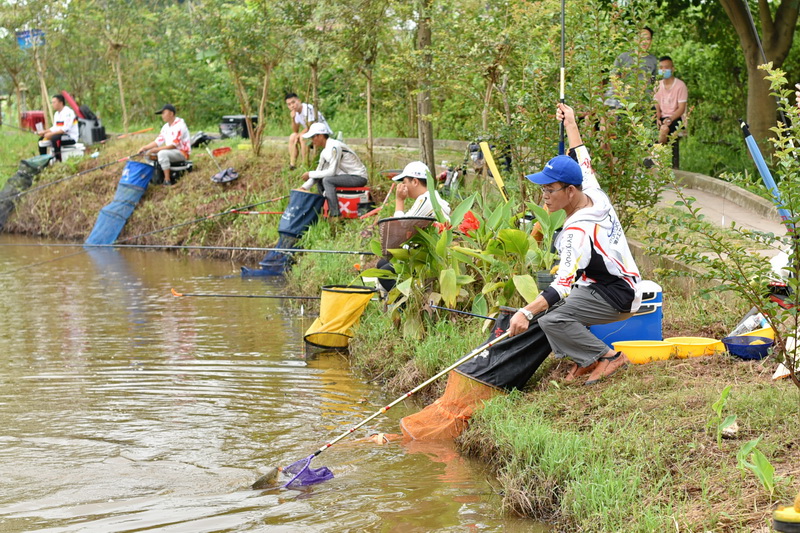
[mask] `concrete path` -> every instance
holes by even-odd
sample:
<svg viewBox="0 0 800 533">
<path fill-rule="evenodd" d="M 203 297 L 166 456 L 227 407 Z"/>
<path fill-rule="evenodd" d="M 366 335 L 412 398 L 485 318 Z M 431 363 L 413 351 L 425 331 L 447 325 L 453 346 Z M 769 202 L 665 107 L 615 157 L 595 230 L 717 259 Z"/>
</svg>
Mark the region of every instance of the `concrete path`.
<svg viewBox="0 0 800 533">
<path fill-rule="evenodd" d="M 786 232 L 773 203 L 750 192 L 724 181 L 699 174 L 682 171 L 675 171 L 676 176 L 683 187 L 683 195 L 696 198 L 695 206 L 700 206 L 700 211 L 709 222 L 729 228 L 732 221 L 741 227 L 784 236 Z M 660 206 L 671 206 L 679 198 L 674 190 L 666 190 L 662 196 Z"/>
</svg>

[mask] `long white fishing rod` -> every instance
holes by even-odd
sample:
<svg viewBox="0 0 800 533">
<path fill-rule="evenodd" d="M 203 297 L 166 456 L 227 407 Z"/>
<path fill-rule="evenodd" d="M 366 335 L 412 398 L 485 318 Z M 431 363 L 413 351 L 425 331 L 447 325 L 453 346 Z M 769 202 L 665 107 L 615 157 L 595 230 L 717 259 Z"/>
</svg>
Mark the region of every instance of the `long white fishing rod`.
<svg viewBox="0 0 800 533">
<path fill-rule="evenodd" d="M 95 244 L 73 243 L 0 243 L 0 246 L 12 247 L 78 247 L 91 249 L 114 248 L 159 249 L 210 250 L 235 251 L 271 251 L 287 253 L 322 253 L 356 255 L 375 255 L 372 251 L 360 251 L 338 250 L 283 248 L 261 247 L 210 246 L 192 245 L 169 245 L 147 244 Z"/>
</svg>

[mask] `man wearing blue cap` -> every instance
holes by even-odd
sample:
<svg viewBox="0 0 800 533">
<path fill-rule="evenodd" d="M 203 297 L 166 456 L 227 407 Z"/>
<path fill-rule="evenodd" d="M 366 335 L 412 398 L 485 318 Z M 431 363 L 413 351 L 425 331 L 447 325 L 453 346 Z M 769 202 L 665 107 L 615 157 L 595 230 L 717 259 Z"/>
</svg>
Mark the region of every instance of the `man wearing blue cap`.
<svg viewBox="0 0 800 533">
<path fill-rule="evenodd" d="M 555 281 L 532 302 L 517 312 L 512 318 L 509 330 L 512 336 L 524 331 L 535 314 L 552 309 L 538 320 L 557 358 L 568 357 L 574 362 L 565 379 L 569 382 L 590 372 L 586 385 L 593 384 L 630 364 L 623 352 L 615 352 L 591 333 L 587 326 L 614 322 L 630 318 L 641 304 L 640 276 L 614 208 L 600 187 L 592 168 L 588 151 L 582 143 L 573 109 L 559 102 L 557 117 L 564 122 L 570 145 L 570 151 L 577 157 L 558 156 L 550 160 L 541 172 L 527 176 L 529 180 L 541 186 L 546 206 L 551 213 L 564 208 L 567 215 L 563 229 L 554 241 L 560 260 Z"/>
</svg>

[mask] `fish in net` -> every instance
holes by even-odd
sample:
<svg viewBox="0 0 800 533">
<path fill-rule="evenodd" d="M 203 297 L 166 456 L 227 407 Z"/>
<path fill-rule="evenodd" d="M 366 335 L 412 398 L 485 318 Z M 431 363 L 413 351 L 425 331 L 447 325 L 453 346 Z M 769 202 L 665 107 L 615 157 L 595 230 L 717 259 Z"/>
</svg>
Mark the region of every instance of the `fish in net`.
<svg viewBox="0 0 800 533">
<path fill-rule="evenodd" d="M 334 477 L 333 473 L 327 467 L 311 468 L 311 462 L 317 454 L 315 453 L 305 458 L 299 460 L 284 468 L 283 471 L 284 475 L 292 476 L 291 480 L 284 485 L 284 488 L 295 489 L 320 483 L 330 480 Z"/>
</svg>

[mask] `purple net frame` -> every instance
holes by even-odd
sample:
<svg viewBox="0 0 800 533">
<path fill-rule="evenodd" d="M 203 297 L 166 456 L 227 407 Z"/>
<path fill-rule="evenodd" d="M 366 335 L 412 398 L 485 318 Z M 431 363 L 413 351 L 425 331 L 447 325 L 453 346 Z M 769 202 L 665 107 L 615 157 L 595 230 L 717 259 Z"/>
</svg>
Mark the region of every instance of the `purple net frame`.
<svg viewBox="0 0 800 533">
<path fill-rule="evenodd" d="M 333 479 L 334 475 L 327 467 L 323 467 L 315 469 L 310 467 L 311 462 L 317 454 L 315 453 L 290 465 L 283 470 L 284 473 L 293 476 L 291 480 L 283 486 L 285 488 L 292 489 L 324 482 Z"/>
</svg>

